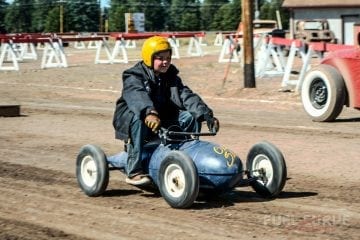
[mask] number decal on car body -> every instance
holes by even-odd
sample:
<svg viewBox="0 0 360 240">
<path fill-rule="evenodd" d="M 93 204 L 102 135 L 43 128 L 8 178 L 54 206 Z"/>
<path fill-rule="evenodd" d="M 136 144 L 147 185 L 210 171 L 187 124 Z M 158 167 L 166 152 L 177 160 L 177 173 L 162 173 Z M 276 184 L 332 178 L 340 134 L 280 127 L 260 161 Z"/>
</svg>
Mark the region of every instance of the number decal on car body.
<svg viewBox="0 0 360 240">
<path fill-rule="evenodd" d="M 224 157 L 227 161 L 227 166 L 230 167 L 234 165 L 236 156 L 232 151 L 222 146 L 214 146 L 213 149 L 215 153 L 219 154 L 224 156 Z"/>
</svg>

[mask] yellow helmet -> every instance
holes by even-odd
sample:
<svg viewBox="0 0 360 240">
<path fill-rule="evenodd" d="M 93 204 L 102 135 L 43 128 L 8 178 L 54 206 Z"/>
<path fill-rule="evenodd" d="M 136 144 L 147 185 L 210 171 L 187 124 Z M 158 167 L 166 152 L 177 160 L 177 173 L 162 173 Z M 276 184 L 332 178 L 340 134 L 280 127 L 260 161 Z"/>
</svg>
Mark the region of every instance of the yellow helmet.
<svg viewBox="0 0 360 240">
<path fill-rule="evenodd" d="M 149 67 L 153 67 L 153 58 L 154 54 L 159 52 L 166 51 L 171 51 L 171 46 L 169 42 L 168 42 L 166 38 L 159 36 L 154 36 L 145 40 L 145 41 L 142 47 L 142 58 L 145 64 Z"/>
</svg>

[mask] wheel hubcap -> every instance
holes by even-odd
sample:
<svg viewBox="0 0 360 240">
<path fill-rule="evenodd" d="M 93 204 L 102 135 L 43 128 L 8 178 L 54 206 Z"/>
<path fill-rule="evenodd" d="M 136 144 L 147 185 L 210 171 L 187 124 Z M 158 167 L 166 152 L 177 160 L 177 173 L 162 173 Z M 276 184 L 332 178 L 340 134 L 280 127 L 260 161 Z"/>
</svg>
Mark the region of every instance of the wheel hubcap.
<svg viewBox="0 0 360 240">
<path fill-rule="evenodd" d="M 266 185 L 272 181 L 273 177 L 273 168 L 271 162 L 267 156 L 260 154 L 262 155 L 257 155 L 254 160 L 252 165 L 253 173 L 254 176 L 259 178 L 258 181 L 262 183 L 264 185 Z"/>
<path fill-rule="evenodd" d="M 169 194 L 173 197 L 178 197 L 182 195 L 184 191 L 185 187 L 185 177 L 184 173 L 181 168 L 177 165 L 176 164 L 172 164 L 167 167 L 164 175 L 165 181 L 165 186 Z"/>
<path fill-rule="evenodd" d="M 310 88 L 310 99 L 313 106 L 314 107 L 317 109 L 319 109 L 323 108 L 327 101 L 328 95 L 327 87 L 326 86 L 323 80 L 319 79 L 316 79 L 312 84 Z"/>
<path fill-rule="evenodd" d="M 90 187 L 94 185 L 96 182 L 97 177 L 97 173 L 96 164 L 94 160 L 91 156 L 86 156 L 81 163 L 81 175 L 83 180 L 86 185 Z"/>
</svg>

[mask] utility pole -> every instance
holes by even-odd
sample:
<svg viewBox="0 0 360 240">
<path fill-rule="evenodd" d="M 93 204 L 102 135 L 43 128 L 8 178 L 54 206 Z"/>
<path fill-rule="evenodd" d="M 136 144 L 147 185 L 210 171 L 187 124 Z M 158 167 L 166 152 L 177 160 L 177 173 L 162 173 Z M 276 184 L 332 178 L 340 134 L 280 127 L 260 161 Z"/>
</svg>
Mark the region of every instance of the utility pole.
<svg viewBox="0 0 360 240">
<path fill-rule="evenodd" d="M 60 29 L 60 33 L 63 33 L 63 22 L 64 8 L 63 3 L 65 3 L 65 0 L 61 0 L 57 1 L 60 3 L 60 9 L 59 13 L 60 17 L 59 15 Z"/>
<path fill-rule="evenodd" d="M 253 38 L 253 6 L 254 0 L 242 0 L 242 11 L 243 33 L 243 44 L 244 52 L 243 50 L 244 58 L 244 88 L 256 88 L 255 78 L 254 61 Z"/>
<path fill-rule="evenodd" d="M 101 4 L 100 0 L 98 1 L 99 11 L 99 32 L 103 32 L 103 24 L 102 13 Z"/>
</svg>

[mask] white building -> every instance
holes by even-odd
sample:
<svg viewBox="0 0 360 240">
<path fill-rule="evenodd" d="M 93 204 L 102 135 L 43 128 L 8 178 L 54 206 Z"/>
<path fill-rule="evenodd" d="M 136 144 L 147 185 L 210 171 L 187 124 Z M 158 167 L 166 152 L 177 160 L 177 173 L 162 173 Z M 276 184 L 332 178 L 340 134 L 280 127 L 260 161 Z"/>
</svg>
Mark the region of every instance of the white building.
<svg viewBox="0 0 360 240">
<path fill-rule="evenodd" d="M 351 45 L 355 44 L 359 44 L 358 36 L 360 27 L 360 0 L 290 0 L 284 0 L 282 7 L 290 9 L 290 35 L 293 36 L 296 22 L 303 19 L 328 19 L 330 29 L 334 32 L 335 36 L 340 44 L 347 44 Z"/>
</svg>

